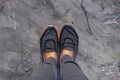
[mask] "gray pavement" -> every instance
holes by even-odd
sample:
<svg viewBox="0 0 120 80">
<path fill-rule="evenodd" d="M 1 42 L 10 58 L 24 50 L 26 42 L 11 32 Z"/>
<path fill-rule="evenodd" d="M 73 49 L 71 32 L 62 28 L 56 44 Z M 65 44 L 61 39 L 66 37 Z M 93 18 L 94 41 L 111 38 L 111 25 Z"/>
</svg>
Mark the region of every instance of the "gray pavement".
<svg viewBox="0 0 120 80">
<path fill-rule="evenodd" d="M 118 64 L 120 61 L 120 0 L 0 0 L 0 80 L 24 80 L 30 76 L 37 66 L 41 63 L 40 59 L 39 40 L 41 32 L 44 28 L 45 26 L 49 24 L 53 24 L 57 26 L 57 27 L 59 31 L 62 26 L 62 25 L 66 23 L 68 24 L 72 24 L 77 32 L 79 36 L 79 53 L 77 57 L 76 61 L 80 66 L 85 74 L 89 79 L 90 80 L 120 80 L 120 74 Z"/>
</svg>

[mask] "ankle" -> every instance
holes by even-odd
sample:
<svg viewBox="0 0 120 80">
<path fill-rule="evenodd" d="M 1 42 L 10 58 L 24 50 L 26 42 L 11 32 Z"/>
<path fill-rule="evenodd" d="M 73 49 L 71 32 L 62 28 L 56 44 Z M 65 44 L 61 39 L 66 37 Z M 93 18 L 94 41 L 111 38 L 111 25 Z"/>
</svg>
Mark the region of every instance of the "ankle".
<svg viewBox="0 0 120 80">
<path fill-rule="evenodd" d="M 61 58 L 63 58 L 63 56 L 67 55 L 71 57 L 72 59 L 73 57 L 73 51 L 71 50 L 64 49 L 61 54 Z"/>
<path fill-rule="evenodd" d="M 45 55 L 45 60 L 49 59 L 50 58 L 54 58 L 57 62 L 57 57 L 56 52 L 52 51 L 54 52 L 46 52 Z"/>
</svg>

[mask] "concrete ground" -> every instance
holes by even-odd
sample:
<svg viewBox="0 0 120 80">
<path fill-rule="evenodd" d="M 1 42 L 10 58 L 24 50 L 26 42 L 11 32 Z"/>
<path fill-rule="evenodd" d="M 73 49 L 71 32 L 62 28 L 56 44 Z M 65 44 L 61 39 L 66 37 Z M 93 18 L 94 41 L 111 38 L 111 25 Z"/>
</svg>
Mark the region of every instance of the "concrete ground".
<svg viewBox="0 0 120 80">
<path fill-rule="evenodd" d="M 120 80 L 120 74 L 118 64 L 120 61 L 120 0 L 0 0 L 0 80 L 24 80 L 29 77 L 37 66 L 41 63 L 40 59 L 39 40 L 41 32 L 45 26 L 49 24 L 55 24 L 60 31 L 61 26 L 66 23 L 71 24 L 73 25 L 79 36 L 79 52 L 76 61 L 80 66 L 85 74 L 89 79 L 90 80 Z"/>
</svg>

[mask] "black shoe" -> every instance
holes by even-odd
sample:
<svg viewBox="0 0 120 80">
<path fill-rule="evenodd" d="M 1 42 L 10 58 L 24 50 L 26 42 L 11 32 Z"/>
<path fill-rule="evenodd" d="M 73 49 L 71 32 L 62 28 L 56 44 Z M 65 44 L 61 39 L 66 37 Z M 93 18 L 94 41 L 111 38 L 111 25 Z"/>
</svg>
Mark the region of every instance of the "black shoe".
<svg viewBox="0 0 120 80">
<path fill-rule="evenodd" d="M 76 32 L 72 26 L 70 25 L 64 25 L 61 31 L 60 38 L 60 53 L 61 53 L 63 49 L 73 50 L 73 58 L 74 60 L 77 54 L 78 44 L 78 36 Z"/>
<path fill-rule="evenodd" d="M 48 26 L 44 31 L 44 32 L 41 37 L 40 40 L 40 44 L 41 52 L 42 62 L 46 61 L 45 60 L 44 56 L 46 55 L 44 55 L 46 51 L 47 52 L 55 51 L 57 55 L 58 51 L 58 38 L 57 31 L 54 26 Z"/>
</svg>

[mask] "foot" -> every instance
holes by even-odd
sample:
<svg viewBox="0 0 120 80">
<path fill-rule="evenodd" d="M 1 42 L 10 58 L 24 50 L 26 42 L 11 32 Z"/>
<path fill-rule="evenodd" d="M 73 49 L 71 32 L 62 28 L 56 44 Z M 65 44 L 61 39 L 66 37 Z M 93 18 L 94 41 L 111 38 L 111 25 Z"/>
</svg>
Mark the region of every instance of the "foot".
<svg viewBox="0 0 120 80">
<path fill-rule="evenodd" d="M 56 60 L 57 60 L 57 56 L 58 50 L 57 51 L 58 47 L 58 43 L 57 30 L 53 27 L 55 26 L 48 26 L 45 30 L 40 39 L 40 44 L 41 52 L 42 60 L 43 62 L 47 60 L 47 59 L 52 57 L 53 58 Z"/>
<path fill-rule="evenodd" d="M 73 60 L 74 60 L 77 54 L 78 44 L 78 36 L 76 32 L 72 26 L 70 25 L 64 25 L 61 31 L 60 38 L 60 51 L 61 55 L 60 58 L 61 58 L 65 55 L 67 55 L 73 58 Z"/>
</svg>

